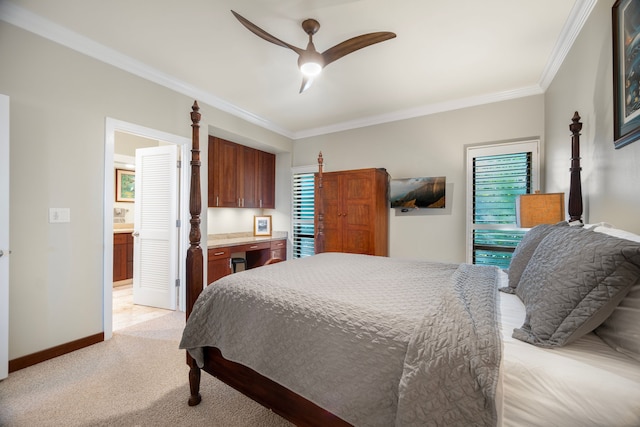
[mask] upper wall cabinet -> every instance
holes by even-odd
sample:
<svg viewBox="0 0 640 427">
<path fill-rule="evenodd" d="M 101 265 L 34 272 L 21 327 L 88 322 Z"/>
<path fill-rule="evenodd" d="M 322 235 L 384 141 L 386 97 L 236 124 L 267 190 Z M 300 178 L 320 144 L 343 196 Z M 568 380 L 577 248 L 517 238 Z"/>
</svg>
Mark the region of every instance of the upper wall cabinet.
<svg viewBox="0 0 640 427">
<path fill-rule="evenodd" d="M 275 208 L 275 155 L 251 148 L 209 135 L 208 166 L 208 207 L 215 207 Z"/>
<path fill-rule="evenodd" d="M 259 196 L 258 203 L 260 208 L 266 208 L 275 209 L 275 169 L 276 171 L 275 155 L 273 154 L 257 150 L 258 154 L 258 192 Z"/>
</svg>

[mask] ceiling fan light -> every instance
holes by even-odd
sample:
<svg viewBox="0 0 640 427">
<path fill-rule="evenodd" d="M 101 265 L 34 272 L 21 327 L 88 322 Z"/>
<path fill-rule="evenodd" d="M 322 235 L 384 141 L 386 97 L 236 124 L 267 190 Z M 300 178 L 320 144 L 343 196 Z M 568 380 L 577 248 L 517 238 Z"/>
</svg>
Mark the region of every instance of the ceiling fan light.
<svg viewBox="0 0 640 427">
<path fill-rule="evenodd" d="M 308 77 L 314 77 L 320 74 L 322 70 L 322 65 L 316 62 L 309 61 L 304 63 L 300 65 L 300 69 L 303 74 Z"/>
</svg>

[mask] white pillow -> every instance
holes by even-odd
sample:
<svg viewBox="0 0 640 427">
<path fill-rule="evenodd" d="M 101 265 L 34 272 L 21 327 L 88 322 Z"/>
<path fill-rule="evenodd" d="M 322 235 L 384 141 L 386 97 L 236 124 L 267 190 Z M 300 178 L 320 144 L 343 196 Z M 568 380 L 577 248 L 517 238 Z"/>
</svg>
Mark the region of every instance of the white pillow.
<svg viewBox="0 0 640 427">
<path fill-rule="evenodd" d="M 640 285 L 635 285 L 605 322 L 595 330 L 596 334 L 600 336 L 606 343 L 616 350 L 639 361 L 640 361 Z M 630 232 L 615 228 L 612 224 L 600 223 L 593 226 L 593 231 L 636 242 L 640 242 L 640 236 Z"/>
<path fill-rule="evenodd" d="M 598 232 L 620 238 L 636 242 L 640 242 L 640 235 L 635 234 L 624 230 L 618 229 L 611 225 L 606 223 L 601 223 L 593 225 L 593 231 Z"/>
</svg>

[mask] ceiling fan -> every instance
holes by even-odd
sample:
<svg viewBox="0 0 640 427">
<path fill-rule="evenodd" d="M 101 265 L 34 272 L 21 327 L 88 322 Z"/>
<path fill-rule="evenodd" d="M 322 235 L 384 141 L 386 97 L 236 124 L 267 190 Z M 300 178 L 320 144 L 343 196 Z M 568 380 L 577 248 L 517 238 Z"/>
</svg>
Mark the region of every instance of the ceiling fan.
<svg viewBox="0 0 640 427">
<path fill-rule="evenodd" d="M 248 29 L 255 34 L 265 40 L 280 46 L 291 49 L 299 55 L 298 65 L 303 75 L 302 84 L 300 90 L 301 93 L 308 89 L 311 85 L 315 77 L 320 74 L 324 67 L 350 53 L 373 44 L 388 40 L 396 37 L 396 34 L 392 32 L 379 32 L 369 33 L 354 37 L 338 44 L 328 49 L 322 53 L 317 52 L 312 40 L 313 35 L 319 30 L 320 26 L 319 22 L 313 19 L 307 19 L 302 22 L 302 28 L 309 37 L 309 41 L 306 49 L 302 49 L 287 43 L 271 35 L 232 10 L 233 15 Z"/>
</svg>

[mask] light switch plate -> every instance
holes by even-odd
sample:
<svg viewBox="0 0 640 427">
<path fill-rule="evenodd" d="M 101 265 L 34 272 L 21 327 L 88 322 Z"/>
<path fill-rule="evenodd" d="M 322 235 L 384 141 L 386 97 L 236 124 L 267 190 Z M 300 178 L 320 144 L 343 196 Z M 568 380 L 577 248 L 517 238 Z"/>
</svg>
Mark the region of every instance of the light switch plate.
<svg viewBox="0 0 640 427">
<path fill-rule="evenodd" d="M 70 223 L 70 208 L 49 208 L 49 223 Z"/>
</svg>

